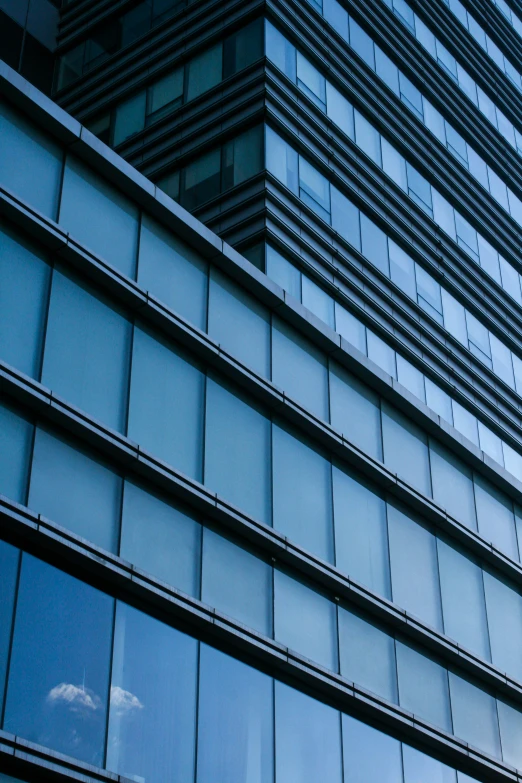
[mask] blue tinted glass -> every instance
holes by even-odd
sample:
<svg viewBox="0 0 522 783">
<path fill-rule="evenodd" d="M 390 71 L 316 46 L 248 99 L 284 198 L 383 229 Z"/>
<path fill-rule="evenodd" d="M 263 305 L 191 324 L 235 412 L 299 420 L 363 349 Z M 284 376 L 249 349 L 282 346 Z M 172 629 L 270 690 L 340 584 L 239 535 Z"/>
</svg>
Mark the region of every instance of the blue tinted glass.
<svg viewBox="0 0 522 783">
<path fill-rule="evenodd" d="M 268 524 L 270 519 L 270 421 L 261 412 L 209 377 L 207 383 L 206 435 L 205 452 L 205 470 L 204 483 L 224 498 L 258 519 Z"/>
<path fill-rule="evenodd" d="M 274 425 L 273 432 L 273 527 L 306 549 L 331 563 L 333 559 L 332 503 L 331 498 L 331 465 L 323 456 L 281 427 Z"/>
<path fill-rule="evenodd" d="M 389 277 L 388 244 L 386 234 L 372 221 L 361 212 L 362 254 L 386 276 Z"/>
<path fill-rule="evenodd" d="M 348 243 L 359 251 L 361 250 L 360 212 L 358 208 L 351 202 L 336 188 L 331 185 L 331 220 L 332 226 Z"/>
<path fill-rule="evenodd" d="M 119 601 L 117 606 L 110 697 L 110 709 L 106 768 L 136 781 L 161 780 L 182 783 L 193 778 L 194 765 L 197 670 L 197 641 Z"/>
<path fill-rule="evenodd" d="M 3 705 L 5 682 L 11 636 L 14 604 L 19 562 L 19 550 L 0 540 L 0 707 Z"/>
<path fill-rule="evenodd" d="M 292 296 L 299 301 L 301 301 L 301 274 L 298 268 L 285 259 L 281 254 L 269 245 L 266 245 L 266 274 Z"/>
<path fill-rule="evenodd" d="M 333 466 L 333 484 L 336 566 L 351 577 L 381 595 L 390 598 L 390 583 L 386 518 L 386 506 L 384 500 L 361 481 Z"/>
<path fill-rule="evenodd" d="M 494 697 L 470 682 L 450 671 L 449 675 L 453 722 L 453 731 L 456 736 L 498 758 L 502 756 L 501 755 L 498 720 L 496 704 Z"/>
<path fill-rule="evenodd" d="M 328 379 L 327 360 L 325 354 L 283 321 L 275 319 L 272 334 L 272 381 L 289 396 L 293 398 L 324 420 L 328 420 Z"/>
<path fill-rule="evenodd" d="M 322 595 L 279 570 L 274 571 L 274 635 L 276 640 L 305 657 L 333 671 L 338 671 L 337 650 L 337 625 L 335 604 Z"/>
<path fill-rule="evenodd" d="M 478 531 L 486 540 L 490 541 L 498 548 L 514 559 L 518 559 L 518 554 L 514 521 L 513 507 L 509 498 L 480 476 L 475 475 L 475 490 L 478 526 Z"/>
<path fill-rule="evenodd" d="M 15 367 L 31 377 L 39 378 L 44 324 L 47 306 L 50 268 L 21 238 L 10 231 L 5 224 L 0 224 L 0 278 L 2 282 L 0 289 L 0 359 Z"/>
<path fill-rule="evenodd" d="M 469 528 L 476 530 L 476 521 L 472 471 L 451 452 L 436 441 L 430 439 L 430 459 L 433 488 L 433 497 L 439 504 L 446 508 L 449 513 L 461 521 Z"/>
<path fill-rule="evenodd" d="M 451 721 L 447 670 L 430 658 L 411 647 L 397 640 L 396 646 L 399 695 L 399 701 L 401 706 L 423 719 L 451 733 Z"/>
<path fill-rule="evenodd" d="M 135 273 L 138 236 L 138 209 L 134 204 L 77 158 L 68 155 L 64 179 L 59 222 L 73 237 L 107 261 L 129 277 L 134 278 Z"/>
<path fill-rule="evenodd" d="M 427 436 L 420 428 L 394 408 L 384 402 L 382 417 L 384 453 L 384 461 L 390 470 L 397 473 L 427 496 L 431 496 L 431 484 Z"/>
<path fill-rule="evenodd" d="M 355 120 L 355 140 L 360 149 L 378 166 L 382 167 L 381 148 L 381 141 L 379 132 L 359 111 L 355 110 L 354 114 Z"/>
<path fill-rule="evenodd" d="M 248 551 L 206 527 L 203 534 L 202 586 L 201 600 L 209 605 L 267 636 L 272 636 L 272 568 L 265 562 Z"/>
<path fill-rule="evenodd" d="M 109 426 L 119 431 L 123 430 L 126 410 L 131 328 L 131 324 L 107 302 L 93 293 L 90 288 L 79 281 L 73 281 L 65 271 L 55 268 L 53 275 L 50 308 L 46 336 L 42 380 L 55 393 Z"/>
<path fill-rule="evenodd" d="M 502 756 L 505 762 L 514 766 L 519 769 L 522 769 L 522 746 L 520 740 L 522 732 L 522 713 L 517 709 L 497 699 L 497 706 L 502 747 Z"/>
<path fill-rule="evenodd" d="M 490 655 L 482 570 L 479 566 L 455 548 L 438 539 L 438 552 L 444 628 L 446 634 L 484 659 L 490 660 Z"/>
<path fill-rule="evenodd" d="M 455 771 L 437 760 L 417 750 L 403 744 L 404 783 L 446 783 L 455 783 L 456 777 Z"/>
<path fill-rule="evenodd" d="M 204 376 L 198 369 L 184 359 L 164 342 L 142 329 L 135 328 L 134 336 L 129 414 L 128 435 L 156 457 L 167 462 L 193 478 L 201 479 Z"/>
<path fill-rule="evenodd" d="M 29 498 L 29 506 L 37 512 L 82 537 L 111 552 L 117 551 L 121 496 L 121 478 L 83 451 L 41 429 L 36 430 Z"/>
<path fill-rule="evenodd" d="M 270 677 L 202 643 L 201 648 L 198 723 L 198 742 L 197 783 L 273 783 L 273 683 Z"/>
<path fill-rule="evenodd" d="M 0 405 L 0 493 L 19 503 L 25 504 L 26 500 L 28 473 L 33 430 L 33 426 L 25 419 L 18 415 L 11 409 L 4 405 Z"/>
<path fill-rule="evenodd" d="M 0 136 L 2 143 L 0 150 L 0 180 L 4 186 L 30 205 L 51 219 L 56 219 L 61 174 L 63 163 L 63 153 L 60 147 L 49 137 L 36 128 L 24 116 L 2 100 L 0 104 Z"/>
<path fill-rule="evenodd" d="M 24 553 L 22 560 L 4 723 L 4 730 L 96 766 L 103 766 L 113 614 L 113 599 L 84 583 Z M 38 642 L 38 666 L 34 666 L 36 638 Z"/>
<path fill-rule="evenodd" d="M 226 351 L 230 353 L 241 362 L 265 377 L 270 376 L 270 312 L 243 289 L 217 270 L 212 268 L 210 278 L 208 333 Z"/>
<path fill-rule="evenodd" d="M 314 281 L 303 275 L 302 282 L 302 304 L 307 308 L 331 328 L 335 329 L 334 306 L 334 300 L 319 286 Z"/>
<path fill-rule="evenodd" d="M 392 589 L 393 601 L 420 618 L 433 627 L 441 629 L 442 625 L 437 560 L 436 539 L 430 532 L 397 508 L 388 503 L 388 518 Z"/>
<path fill-rule="evenodd" d="M 343 434 L 346 439 L 353 442 L 360 448 L 374 458 L 382 460 L 381 416 L 380 405 L 380 399 L 376 393 L 339 365 L 332 363 L 330 375 L 331 417 L 331 422 L 334 427 Z"/>
<path fill-rule="evenodd" d="M 275 682 L 275 731 L 277 752 L 276 757 L 276 780 L 297 783 L 316 783 L 321 780 L 330 783 L 341 783 L 342 775 L 340 715 L 338 711 L 315 700 L 279 682 Z"/>
<path fill-rule="evenodd" d="M 341 674 L 348 679 L 391 702 L 397 702 L 396 666 L 395 661 L 395 645 L 394 638 L 351 611 L 339 607 L 339 649 Z"/>
<path fill-rule="evenodd" d="M 518 680 L 522 680 L 522 596 L 509 584 L 484 569 L 484 584 L 492 661 L 495 666 Z M 509 633 L 505 632 L 509 627 Z"/>
<path fill-rule="evenodd" d="M 199 570 L 201 529 L 199 524 L 190 516 L 154 495 L 127 481 L 124 487 L 120 556 L 163 581 L 192 596 L 199 597 Z"/>
<path fill-rule="evenodd" d="M 345 783 L 403 783 L 401 753 L 401 742 L 361 722 L 350 716 L 342 714 L 342 726 L 344 755 Z M 422 779 L 411 783 L 425 783 Z"/>
<path fill-rule="evenodd" d="M 294 82 L 296 81 L 296 48 L 269 22 L 265 20 L 265 38 L 266 56 L 273 63 Z"/>
<path fill-rule="evenodd" d="M 350 15 L 349 20 L 349 27 L 350 45 L 354 50 L 366 63 L 373 71 L 375 68 L 374 45 L 370 37 Z"/>
<path fill-rule="evenodd" d="M 207 262 L 169 231 L 146 215 L 143 215 L 141 228 L 138 273 L 138 283 L 176 312 L 202 330 L 206 329 L 207 283 L 208 269 Z"/>
</svg>

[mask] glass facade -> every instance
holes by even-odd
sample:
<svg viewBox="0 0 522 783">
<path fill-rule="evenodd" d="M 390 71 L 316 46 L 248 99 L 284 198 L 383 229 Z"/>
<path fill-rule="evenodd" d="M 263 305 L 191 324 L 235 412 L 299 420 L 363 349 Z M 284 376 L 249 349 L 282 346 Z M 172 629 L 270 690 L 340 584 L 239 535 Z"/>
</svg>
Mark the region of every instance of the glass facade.
<svg viewBox="0 0 522 783">
<path fill-rule="evenodd" d="M 483 20 L 457 0 L 441 3 L 439 31 L 425 7 L 394 0 L 375 3 L 376 24 L 334 0 L 300 0 L 234 15 L 229 0 L 144 0 L 101 11 L 89 0 L 63 2 L 55 90 L 58 101 L 86 121 L 87 130 L 3 65 L 0 81 L 0 782 L 123 777 L 138 783 L 383 783 L 471 783 L 522 776 L 522 432 L 522 278 L 517 253 L 522 207 L 517 179 L 519 133 L 507 98 L 522 87 L 512 44 L 521 21 L 510 5 L 490 0 Z M 0 0 L 0 12 L 24 32 L 16 66 L 21 72 L 30 33 L 49 36 L 51 13 L 36 3 Z M 454 53 L 451 34 L 482 50 L 480 65 L 501 80 L 496 95 L 466 48 Z M 403 49 L 406 39 L 434 61 L 422 84 Z M 457 111 L 464 93 L 474 120 L 466 129 Z M 511 31 L 504 43 L 495 30 L 499 20 Z M 447 99 L 432 100 L 438 85 Z M 298 7 L 300 25 L 288 22 Z"/>
</svg>

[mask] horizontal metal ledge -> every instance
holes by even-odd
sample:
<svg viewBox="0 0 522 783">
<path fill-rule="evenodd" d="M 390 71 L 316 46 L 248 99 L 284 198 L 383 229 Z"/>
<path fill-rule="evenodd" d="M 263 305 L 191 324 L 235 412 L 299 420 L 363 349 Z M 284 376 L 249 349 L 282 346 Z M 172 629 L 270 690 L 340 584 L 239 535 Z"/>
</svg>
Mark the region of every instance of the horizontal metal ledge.
<svg viewBox="0 0 522 783">
<path fill-rule="evenodd" d="M 15 544 L 17 538 L 23 541 L 25 548 L 79 577 L 171 625 L 227 652 L 343 711 L 376 725 L 399 739 L 425 750 L 463 771 L 493 781 L 520 781 L 520 777 L 514 769 L 472 747 L 448 733 L 435 727 L 403 709 L 380 698 L 301 656 L 275 641 L 266 638 L 200 602 L 171 588 L 115 557 L 111 557 L 71 535 L 65 536 L 50 524 L 22 509 L 12 508 L 10 514 L 5 501 L 0 498 L 0 515 L 3 522 L 12 522 L 4 527 Z M 100 781 L 117 777 L 32 744 L 0 731 L 0 754 L 15 769 L 29 763 L 45 769 L 51 764 L 63 766 L 64 774 L 75 777 L 83 773 Z"/>
</svg>

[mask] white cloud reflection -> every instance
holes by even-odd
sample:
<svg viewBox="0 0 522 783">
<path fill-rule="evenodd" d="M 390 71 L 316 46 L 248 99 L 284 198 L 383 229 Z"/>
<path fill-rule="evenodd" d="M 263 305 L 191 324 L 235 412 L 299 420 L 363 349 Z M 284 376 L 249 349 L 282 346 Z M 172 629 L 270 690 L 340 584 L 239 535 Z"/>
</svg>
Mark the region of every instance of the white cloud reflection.
<svg viewBox="0 0 522 783">
<path fill-rule="evenodd" d="M 123 715 L 143 709 L 144 706 L 136 696 L 130 692 L 125 690 L 118 686 L 112 686 L 110 700 L 111 704 L 111 708 L 115 709 L 119 715 Z"/>
<path fill-rule="evenodd" d="M 47 696 L 47 702 L 53 705 L 60 704 L 64 704 L 74 711 L 83 711 L 85 710 L 94 712 L 101 707 L 101 700 L 95 693 L 81 686 L 76 686 L 70 683 L 63 682 L 51 689 Z"/>
</svg>

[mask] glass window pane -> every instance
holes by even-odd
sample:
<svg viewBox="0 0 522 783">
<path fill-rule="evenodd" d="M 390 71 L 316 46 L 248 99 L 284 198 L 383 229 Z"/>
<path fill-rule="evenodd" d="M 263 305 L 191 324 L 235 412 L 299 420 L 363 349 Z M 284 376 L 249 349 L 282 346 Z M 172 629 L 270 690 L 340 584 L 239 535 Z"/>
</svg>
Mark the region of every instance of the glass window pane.
<svg viewBox="0 0 522 783">
<path fill-rule="evenodd" d="M 380 399 L 376 393 L 339 365 L 332 363 L 330 374 L 331 413 L 331 424 L 349 440 L 371 456 L 382 461 L 381 415 L 380 406 Z"/>
<path fill-rule="evenodd" d="M 42 377 L 42 382 L 54 392 L 116 430 L 122 431 L 124 427 L 127 402 L 131 324 L 109 302 L 94 294 L 93 290 L 79 280 L 73 280 L 64 269 L 54 268 Z"/>
<path fill-rule="evenodd" d="M 398 245 L 393 241 L 389 239 L 390 278 L 403 292 L 413 299 L 416 299 L 415 265 L 413 259 Z"/>
<path fill-rule="evenodd" d="M 454 427 L 474 444 L 478 447 L 478 430 L 476 417 L 454 400 L 452 400 L 452 406 L 454 423 Z"/>
<path fill-rule="evenodd" d="M 282 683 L 275 681 L 275 739 L 277 748 L 276 761 L 276 780 L 297 783 L 316 783 L 321 780 L 330 783 L 342 783 L 341 732 L 340 715 L 338 711 Z"/>
<path fill-rule="evenodd" d="M 458 676 L 450 671 L 449 675 L 454 734 L 477 748 L 485 751 L 495 757 L 501 758 L 498 721 L 495 699 L 488 693 L 480 689 L 466 679 Z"/>
<path fill-rule="evenodd" d="M 324 76 L 299 52 L 297 52 L 297 82 L 299 87 L 324 111 L 326 110 L 326 82 Z"/>
<path fill-rule="evenodd" d="M 425 754 L 418 750 L 403 744 L 404 783 L 455 783 L 456 779 L 456 774 L 454 770 L 432 757 Z"/>
<path fill-rule="evenodd" d="M 243 363 L 265 377 L 270 377 L 270 312 L 242 288 L 213 267 L 210 273 L 209 311 L 208 318 L 208 333 L 224 350 L 229 352 Z"/>
<path fill-rule="evenodd" d="M 38 428 L 36 432 L 28 503 L 29 507 L 76 534 L 111 552 L 117 552 L 121 497 L 121 478 L 92 456 L 44 430 Z"/>
<path fill-rule="evenodd" d="M 144 129 L 145 125 L 146 99 L 146 91 L 143 90 L 117 106 L 114 113 L 113 145 L 116 146 L 122 143 L 132 136 Z"/>
<path fill-rule="evenodd" d="M 14 607 L 18 573 L 20 551 L 14 547 L 0 540 L 0 705 L 3 705 L 5 684 L 11 638 Z"/>
<path fill-rule="evenodd" d="M 345 776 L 344 783 L 403 783 L 401 752 L 401 743 L 397 740 L 382 732 L 359 721 L 349 715 L 343 714 L 342 720 Z M 426 783 L 420 778 L 410 783 Z"/>
<path fill-rule="evenodd" d="M 26 504 L 27 484 L 33 435 L 33 425 L 5 404 L 0 404 L 0 494 L 4 495 L 14 501 L 22 504 Z"/>
<path fill-rule="evenodd" d="M 407 191 L 407 185 L 406 162 L 403 156 L 383 137 L 381 137 L 382 157 L 382 167 L 385 172 L 403 191 Z"/>
<path fill-rule="evenodd" d="M 267 636 L 272 636 L 272 567 L 242 547 L 206 528 L 203 533 L 202 589 L 201 600 L 223 613 Z"/>
<path fill-rule="evenodd" d="M 298 155 L 296 151 L 291 148 L 289 144 L 274 132 L 270 127 L 266 127 L 266 167 L 269 172 L 293 192 L 298 193 Z"/>
<path fill-rule="evenodd" d="M 306 203 L 321 217 L 328 222 L 330 222 L 330 185 L 327 179 L 320 172 L 301 156 L 299 156 L 299 178 L 300 198 Z"/>
<path fill-rule="evenodd" d="M 439 283 L 421 267 L 416 262 L 415 267 L 415 271 L 418 299 L 420 306 L 440 323 L 443 321 L 442 316 L 443 311 L 442 307 L 441 292 L 441 287 Z"/>
<path fill-rule="evenodd" d="M 96 766 L 102 766 L 104 754 L 114 600 L 109 596 L 25 553 L 22 560 L 4 723 L 4 730 Z M 38 666 L 35 666 L 34 640 L 38 640 Z"/>
<path fill-rule="evenodd" d="M 522 714 L 520 710 L 504 702 L 497 699 L 497 706 L 501 739 L 503 760 L 508 764 L 512 765 L 518 769 L 522 769 L 522 745 L 520 740 L 522 735 Z"/>
<path fill-rule="evenodd" d="M 434 440 L 430 439 L 430 457 L 434 499 L 452 515 L 465 524 L 469 528 L 475 530 L 477 526 L 476 519 L 472 470 L 449 450 Z"/>
<path fill-rule="evenodd" d="M 378 166 L 382 167 L 380 137 L 379 132 L 371 124 L 359 111 L 355 110 L 355 140 L 360 149 Z"/>
<path fill-rule="evenodd" d="M 427 434 L 400 412 L 383 401 L 382 406 L 382 416 L 384 460 L 389 469 L 398 474 L 427 496 L 431 496 L 431 485 Z"/>
<path fill-rule="evenodd" d="M 272 333 L 272 381 L 290 397 L 294 399 L 322 419 L 328 421 L 329 416 L 328 407 L 328 367 L 326 355 L 310 342 L 282 320 L 274 318 Z"/>
<path fill-rule="evenodd" d="M 183 185 L 180 197 L 180 202 L 186 209 L 191 210 L 196 208 L 201 204 L 216 196 L 221 191 L 221 148 L 217 148 L 206 153 L 187 164 L 183 171 Z"/>
<path fill-rule="evenodd" d="M 223 78 L 227 78 L 232 75 L 240 71 L 264 56 L 264 38 L 263 34 L 264 20 L 258 18 L 237 32 L 227 37 L 224 42 L 223 65 Z"/>
<path fill-rule="evenodd" d="M 335 306 L 336 331 L 346 340 L 365 355 L 367 354 L 366 335 L 366 328 L 362 322 L 358 320 L 355 316 L 336 301 Z"/>
<path fill-rule="evenodd" d="M 381 369 L 393 378 L 397 378 L 396 361 L 396 355 L 394 350 L 378 336 L 368 329 L 367 332 L 368 358 L 375 362 Z"/>
<path fill-rule="evenodd" d="M 408 189 L 409 196 L 425 211 L 431 216 L 432 214 L 432 201 L 431 186 L 427 180 L 407 162 L 406 167 L 407 167 Z"/>
<path fill-rule="evenodd" d="M 346 11 L 337 0 L 323 0 L 323 15 L 327 22 L 332 25 L 341 36 L 348 42 L 348 15 Z"/>
<path fill-rule="evenodd" d="M 453 207 L 449 203 L 449 202 L 440 195 L 437 190 L 433 189 L 432 191 L 433 207 L 433 215 L 435 223 L 453 239 L 456 241 L 455 215 Z"/>
<path fill-rule="evenodd" d="M 435 628 L 442 629 L 442 623 L 436 543 L 435 537 L 424 527 L 396 507 L 388 503 L 388 520 L 392 589 L 393 601 Z"/>
<path fill-rule="evenodd" d="M 490 655 L 482 570 L 479 566 L 453 546 L 439 539 L 438 550 L 444 629 L 446 634 L 485 660 L 490 660 Z"/>
<path fill-rule="evenodd" d="M 265 20 L 265 37 L 266 57 L 284 73 L 295 83 L 297 78 L 296 71 L 296 48 L 267 20 Z"/>
<path fill-rule="evenodd" d="M 305 657 L 335 672 L 338 672 L 337 649 L 337 630 L 336 605 L 321 594 L 311 589 L 301 582 L 276 569 L 274 573 L 274 635 L 276 640 Z M 302 621 L 306 616 L 306 622 Z"/>
<path fill-rule="evenodd" d="M 73 237 L 107 261 L 129 277 L 134 278 L 135 273 L 138 236 L 138 210 L 137 206 L 78 159 L 68 155 L 64 178 L 59 222 Z"/>
<path fill-rule="evenodd" d="M 447 670 L 429 657 L 421 653 L 410 646 L 397 640 L 396 645 L 399 700 L 401 706 L 423 719 L 451 733 L 451 719 L 448 686 L 448 677 Z"/>
<path fill-rule="evenodd" d="M 354 111 L 352 105 L 330 82 L 326 81 L 326 90 L 327 113 L 331 120 L 352 140 L 354 140 Z"/>
<path fill-rule="evenodd" d="M 387 277 L 389 277 L 388 242 L 386 234 L 374 223 L 361 212 L 361 226 L 362 252 L 363 256 L 375 266 Z"/>
<path fill-rule="evenodd" d="M 4 100 L 0 100 L 0 135 L 2 142 L 0 149 L 0 180 L 4 186 L 30 205 L 51 219 L 56 221 L 61 174 L 63 163 L 63 151 L 56 142 L 38 129 Z"/>
<path fill-rule="evenodd" d="M 202 330 L 206 330 L 207 291 L 208 263 L 198 255 L 195 251 L 158 223 L 144 214 L 142 220 L 140 242 L 138 274 L 138 283 L 183 317 Z"/>
<path fill-rule="evenodd" d="M 497 435 L 480 421 L 478 421 L 479 439 L 480 448 L 489 456 L 498 463 L 503 466 L 504 462 L 502 446 L 502 442 L 499 436 Z"/>
<path fill-rule="evenodd" d="M 334 306 L 334 299 L 312 280 L 303 275 L 302 280 L 302 304 L 331 328 L 335 329 Z"/>
<path fill-rule="evenodd" d="M 198 729 L 197 783 L 273 783 L 273 682 L 270 677 L 202 643 L 200 657 Z"/>
<path fill-rule="evenodd" d="M 358 615 L 339 607 L 339 633 L 340 671 L 343 677 L 367 689 L 393 703 L 397 703 L 396 666 L 395 657 L 395 642 L 394 638 Z"/>
<path fill-rule="evenodd" d="M 401 384 L 420 400 L 425 401 L 424 378 L 423 374 L 413 365 L 397 353 L 397 379 Z"/>
<path fill-rule="evenodd" d="M 510 499 L 479 475 L 475 475 L 475 489 L 478 525 L 478 531 L 487 541 L 491 541 L 494 545 L 513 559 L 518 559 L 518 554 L 513 509 Z"/>
<path fill-rule="evenodd" d="M 205 462 L 205 484 L 225 499 L 266 524 L 270 524 L 270 421 L 263 413 L 229 390 L 209 377 L 207 383 Z"/>
<path fill-rule="evenodd" d="M 221 42 L 191 60 L 188 65 L 187 89 L 186 100 L 189 101 L 197 97 L 222 81 L 222 44 Z"/>
<path fill-rule="evenodd" d="M 332 502 L 331 495 L 331 467 L 330 462 L 300 439 L 291 435 L 286 429 L 273 425 L 273 527 L 304 548 L 329 562 L 333 561 Z"/>
<path fill-rule="evenodd" d="M 202 471 L 202 442 L 204 375 L 167 344 L 142 329 L 135 328 L 133 348 L 132 371 L 129 410 L 128 436 L 160 459 L 164 460 L 196 480 L 200 480 Z"/>
<path fill-rule="evenodd" d="M 261 126 L 256 126 L 241 134 L 231 141 L 227 142 L 223 148 L 223 158 L 222 189 L 230 188 L 243 182 L 260 172 L 263 167 L 263 130 Z"/>
<path fill-rule="evenodd" d="M 192 638 L 125 604 L 117 603 L 110 697 L 110 709 L 106 768 L 133 780 L 162 780 L 181 783 L 192 779 L 194 771 L 197 668 L 198 642 Z"/>
<path fill-rule="evenodd" d="M 484 569 L 484 583 L 492 661 L 495 666 L 518 680 L 522 680 L 522 597 L 512 586 Z M 509 629 L 508 634 L 505 629 Z"/>
<path fill-rule="evenodd" d="M 330 187 L 331 197 L 331 219 L 332 227 L 353 247 L 360 252 L 361 248 L 360 216 L 359 209 L 336 188 L 332 186 Z"/>
<path fill-rule="evenodd" d="M 354 50 L 373 71 L 375 69 L 374 43 L 370 37 L 359 25 L 352 16 L 349 16 L 349 29 L 350 45 Z"/>
<path fill-rule="evenodd" d="M 183 90 L 184 68 L 182 67 L 171 72 L 150 86 L 148 98 L 149 102 L 147 119 L 148 123 L 160 118 L 180 105 L 183 99 Z"/>
<path fill-rule="evenodd" d="M 0 223 L 0 242 L 2 249 L 0 256 L 0 278 L 2 282 L 0 286 L 0 358 L 33 378 L 39 378 L 45 318 L 47 307 L 50 276 L 50 268 L 39 254 L 35 252 L 20 236 L 11 232 L 6 225 Z"/>
<path fill-rule="evenodd" d="M 453 425 L 452 401 L 449 395 L 426 376 L 425 377 L 426 401 L 428 406 L 434 411 L 443 419 Z"/>
<path fill-rule="evenodd" d="M 199 575 L 201 529 L 199 524 L 188 514 L 127 480 L 124 484 L 120 556 L 137 567 L 191 596 L 199 597 L 200 573 Z"/>
<path fill-rule="evenodd" d="M 444 325 L 453 337 L 466 347 L 468 347 L 468 339 L 466 321 L 466 312 L 464 307 L 450 294 L 442 287 L 441 291 Z"/>
<path fill-rule="evenodd" d="M 375 66 L 377 75 L 382 79 L 393 92 L 395 95 L 399 96 L 399 72 L 397 67 L 387 55 L 376 45 L 374 45 L 375 55 Z"/>
<path fill-rule="evenodd" d="M 407 105 L 422 121 L 423 119 L 423 102 L 421 93 L 409 79 L 399 70 L 399 85 L 401 101 Z"/>
<path fill-rule="evenodd" d="M 455 211 L 455 217 L 457 240 L 458 243 L 465 251 L 469 255 L 476 261 L 478 262 L 478 243 L 476 230 L 459 213 Z"/>
<path fill-rule="evenodd" d="M 494 334 L 490 333 L 490 342 L 493 366 L 493 370 L 509 387 L 514 388 L 514 381 L 513 366 L 511 358 L 511 352 L 506 345 L 499 340 Z"/>
<path fill-rule="evenodd" d="M 386 506 L 383 499 L 361 481 L 334 466 L 333 471 L 333 484 L 336 566 L 350 577 L 366 586 L 380 595 L 390 598 L 390 582 L 386 514 Z"/>
<path fill-rule="evenodd" d="M 278 284 L 289 294 L 299 301 L 301 301 L 301 274 L 298 268 L 293 265 L 276 250 L 268 244 L 266 247 L 266 272 L 267 276 Z"/>
</svg>

